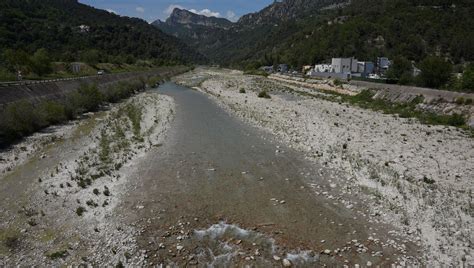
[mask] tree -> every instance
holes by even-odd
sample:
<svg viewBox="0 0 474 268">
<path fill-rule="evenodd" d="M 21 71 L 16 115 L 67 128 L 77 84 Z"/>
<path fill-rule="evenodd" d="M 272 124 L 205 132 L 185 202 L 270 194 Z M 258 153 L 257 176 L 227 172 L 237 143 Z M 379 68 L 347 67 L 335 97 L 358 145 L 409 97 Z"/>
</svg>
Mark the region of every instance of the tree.
<svg viewBox="0 0 474 268">
<path fill-rule="evenodd" d="M 387 73 L 387 77 L 390 79 L 394 79 L 399 80 L 399 84 L 409 84 L 412 78 L 412 73 L 413 69 L 412 64 L 409 60 L 402 56 L 398 56 L 394 58 L 393 63 Z"/>
<path fill-rule="evenodd" d="M 10 71 L 15 72 L 24 69 L 25 67 L 30 65 L 30 60 L 28 55 L 25 51 L 21 50 L 6 49 L 3 55 L 4 61 L 5 59 L 6 66 Z"/>
<path fill-rule="evenodd" d="M 472 92 L 474 92 L 474 63 L 471 63 L 466 69 L 463 74 L 462 77 L 462 88 Z"/>
<path fill-rule="evenodd" d="M 100 53 L 98 50 L 94 49 L 88 49 L 90 50 L 83 51 L 81 54 L 81 60 L 88 64 L 92 66 L 95 66 L 100 60 Z"/>
<path fill-rule="evenodd" d="M 439 57 L 430 56 L 424 59 L 419 65 L 421 71 L 420 78 L 422 85 L 427 87 L 438 88 L 446 84 L 450 79 L 452 75 L 452 64 Z"/>
<path fill-rule="evenodd" d="M 38 50 L 34 53 L 34 55 L 30 58 L 31 64 L 31 68 L 33 72 L 40 76 L 47 74 L 52 72 L 51 62 L 52 62 L 50 57 L 46 49 L 42 48 Z"/>
</svg>

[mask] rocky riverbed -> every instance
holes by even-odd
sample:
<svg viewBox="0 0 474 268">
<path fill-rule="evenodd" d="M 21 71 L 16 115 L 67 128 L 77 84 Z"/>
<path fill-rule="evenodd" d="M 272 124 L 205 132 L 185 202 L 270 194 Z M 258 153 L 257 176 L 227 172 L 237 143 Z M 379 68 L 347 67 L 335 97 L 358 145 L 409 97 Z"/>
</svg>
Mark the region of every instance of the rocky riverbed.
<svg viewBox="0 0 474 268">
<path fill-rule="evenodd" d="M 0 192 L 2 199 L 0 210 L 2 217 L 0 225 L 0 266 L 51 266 L 89 264 L 101 266 L 124 263 L 139 264 L 144 260 L 134 239 L 140 231 L 119 213 L 119 209 L 123 196 L 133 191 L 130 179 L 127 175 L 128 170 L 148 152 L 152 150 L 159 150 L 166 130 L 174 115 L 174 103 L 171 98 L 149 91 L 135 96 L 121 103 L 112 105 L 101 112 L 86 114 L 82 119 L 64 126 L 53 127 L 34 135 L 23 142 L 0 154 L 2 160 L 0 180 L 2 184 Z"/>
<path fill-rule="evenodd" d="M 422 248 L 422 263 L 428 265 L 474 265 L 473 244 L 474 240 L 473 227 L 474 141 L 470 133 L 454 127 L 426 125 L 420 124 L 416 119 L 404 118 L 351 106 L 334 98 L 326 98 L 328 93 L 283 82 L 254 76 L 247 76 L 237 71 L 198 68 L 194 71 L 176 78 L 177 82 L 206 93 L 227 111 L 277 136 L 289 146 L 305 154 L 307 158 L 318 164 L 342 172 L 331 179 L 331 187 L 339 191 L 341 196 L 359 196 L 363 201 L 358 204 L 348 203 L 346 207 L 352 209 L 363 207 L 360 213 L 369 217 L 373 223 L 388 222 L 408 236 L 407 241 L 412 241 Z M 331 199 L 336 197 L 310 184 L 315 194 Z M 258 98 L 258 93 L 265 90 L 271 98 Z"/>
</svg>

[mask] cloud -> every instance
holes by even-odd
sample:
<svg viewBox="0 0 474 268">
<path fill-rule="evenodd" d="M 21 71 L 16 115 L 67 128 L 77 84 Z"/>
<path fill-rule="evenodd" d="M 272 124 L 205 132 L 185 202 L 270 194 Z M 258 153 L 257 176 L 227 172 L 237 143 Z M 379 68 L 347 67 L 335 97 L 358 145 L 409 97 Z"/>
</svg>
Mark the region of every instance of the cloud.
<svg viewBox="0 0 474 268">
<path fill-rule="evenodd" d="M 227 10 L 226 17 L 227 19 L 234 22 L 237 21 L 238 18 L 234 11 L 229 10 L 228 12 Z"/>
<path fill-rule="evenodd" d="M 170 15 L 173 11 L 176 8 L 183 9 L 185 8 L 179 5 L 173 4 L 171 6 L 170 4 L 166 10 L 164 10 L 164 12 L 166 15 Z"/>
<path fill-rule="evenodd" d="M 189 11 L 194 13 L 196 14 L 203 15 L 209 17 L 221 17 L 220 13 L 218 12 L 214 12 L 208 9 L 203 9 L 199 11 L 194 9 L 189 9 Z"/>
<path fill-rule="evenodd" d="M 140 13 L 144 13 L 145 11 L 145 9 L 144 8 L 139 6 L 138 8 L 137 6 L 135 10 Z"/>
<path fill-rule="evenodd" d="M 111 9 L 106 9 L 106 11 L 110 12 L 108 13 L 118 14 L 115 10 Z"/>
<path fill-rule="evenodd" d="M 206 8 L 201 10 L 192 9 L 188 9 L 180 5 L 172 4 L 173 5 L 169 5 L 168 8 L 163 11 L 163 13 L 169 16 L 172 13 L 175 8 L 184 9 L 185 9 L 193 13 L 206 16 L 209 17 L 221 17 L 221 14 L 218 12 L 211 11 L 211 10 Z"/>
</svg>

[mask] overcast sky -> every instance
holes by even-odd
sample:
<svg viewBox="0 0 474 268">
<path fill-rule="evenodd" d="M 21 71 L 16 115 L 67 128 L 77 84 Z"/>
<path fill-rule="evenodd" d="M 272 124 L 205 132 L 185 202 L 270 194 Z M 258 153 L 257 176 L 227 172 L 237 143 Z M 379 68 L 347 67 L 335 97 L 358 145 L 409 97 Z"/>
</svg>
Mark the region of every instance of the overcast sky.
<svg viewBox="0 0 474 268">
<path fill-rule="evenodd" d="M 193 12 L 209 16 L 223 17 L 235 21 L 241 16 L 245 14 L 257 11 L 272 3 L 274 0 L 175 0 L 134 0 L 79 0 L 79 2 L 112 12 L 125 16 L 138 17 L 150 22 L 159 19 L 163 20 L 167 18 L 173 9 L 176 7 L 187 9 Z"/>
</svg>

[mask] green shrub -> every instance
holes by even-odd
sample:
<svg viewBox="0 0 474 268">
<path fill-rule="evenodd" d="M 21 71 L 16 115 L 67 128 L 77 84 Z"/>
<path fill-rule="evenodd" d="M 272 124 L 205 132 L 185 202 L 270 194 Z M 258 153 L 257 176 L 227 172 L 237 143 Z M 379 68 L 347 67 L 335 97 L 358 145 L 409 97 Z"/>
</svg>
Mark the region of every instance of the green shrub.
<svg viewBox="0 0 474 268">
<path fill-rule="evenodd" d="M 260 91 L 258 94 L 258 97 L 261 98 L 265 98 L 270 99 L 271 97 L 268 93 L 267 91 L 263 90 L 264 91 Z"/>
<path fill-rule="evenodd" d="M 48 255 L 48 257 L 54 260 L 55 259 L 63 258 L 67 256 L 68 254 L 67 250 L 63 250 L 55 252 L 54 252 Z"/>
<path fill-rule="evenodd" d="M 86 211 L 87 210 L 83 207 L 81 206 L 76 209 L 76 213 L 78 216 L 82 216 Z"/>
<path fill-rule="evenodd" d="M 239 93 L 246 93 L 246 90 L 242 88 L 239 90 Z"/>
<path fill-rule="evenodd" d="M 96 85 L 82 84 L 77 91 L 70 93 L 66 98 L 66 114 L 69 119 L 73 119 L 77 117 L 77 115 L 88 111 L 96 111 L 104 100 L 104 96 L 101 94 Z"/>
<path fill-rule="evenodd" d="M 33 104 L 25 100 L 9 104 L 1 116 L 2 121 L 0 122 L 1 126 L 0 126 L 6 137 L 10 140 L 14 140 L 23 137 L 32 133 L 42 127 L 46 125 L 46 123 L 44 119 L 34 106 Z"/>
<path fill-rule="evenodd" d="M 447 116 L 447 118 L 446 123 L 451 126 L 456 126 L 458 127 L 463 126 L 466 124 L 466 120 L 463 115 L 454 113 L 456 114 L 454 114 Z"/>
<path fill-rule="evenodd" d="M 106 196 L 110 196 L 110 191 L 106 186 L 103 192 L 104 195 Z"/>
<path fill-rule="evenodd" d="M 89 207 L 94 208 L 98 207 L 98 204 L 94 201 L 92 199 L 87 201 L 86 202 L 86 203 Z"/>
<path fill-rule="evenodd" d="M 7 236 L 5 239 L 4 243 L 6 247 L 11 249 L 16 247 L 19 243 L 19 237 L 15 235 L 13 236 Z"/>
<path fill-rule="evenodd" d="M 163 82 L 163 78 L 159 76 L 155 76 L 148 78 L 147 83 L 150 87 L 157 87 L 161 82 L 162 80 Z"/>
<path fill-rule="evenodd" d="M 55 124 L 63 122 L 67 119 L 65 106 L 55 101 L 45 101 L 39 105 L 39 110 L 43 117 L 45 121 L 49 124 Z"/>
<path fill-rule="evenodd" d="M 135 137 L 138 138 L 141 136 L 141 127 L 142 111 L 138 106 L 133 104 L 128 104 L 125 109 L 126 113 L 130 120 Z"/>
<path fill-rule="evenodd" d="M 458 97 L 460 98 L 456 98 L 455 103 L 460 105 L 464 104 L 465 101 L 463 97 Z"/>
<path fill-rule="evenodd" d="M 126 98 L 127 98 L 134 94 L 134 92 L 143 90 L 145 87 L 145 82 L 140 79 L 135 79 L 137 80 L 127 81 L 122 81 L 115 84 L 105 89 L 104 94 L 104 99 L 105 101 L 114 103 Z"/>
<path fill-rule="evenodd" d="M 77 92 L 79 93 L 80 97 L 78 101 L 79 101 L 79 107 L 84 109 L 84 111 L 94 111 L 98 109 L 103 100 L 103 96 L 98 89 L 96 85 L 93 84 L 89 85 L 85 84 L 80 86 Z"/>
<path fill-rule="evenodd" d="M 335 79 L 333 83 L 334 83 L 335 86 L 341 86 L 345 83 L 339 79 Z"/>
<path fill-rule="evenodd" d="M 10 72 L 6 69 L 2 67 L 0 67 L 0 81 L 12 81 L 16 80 L 16 75 Z"/>
</svg>

